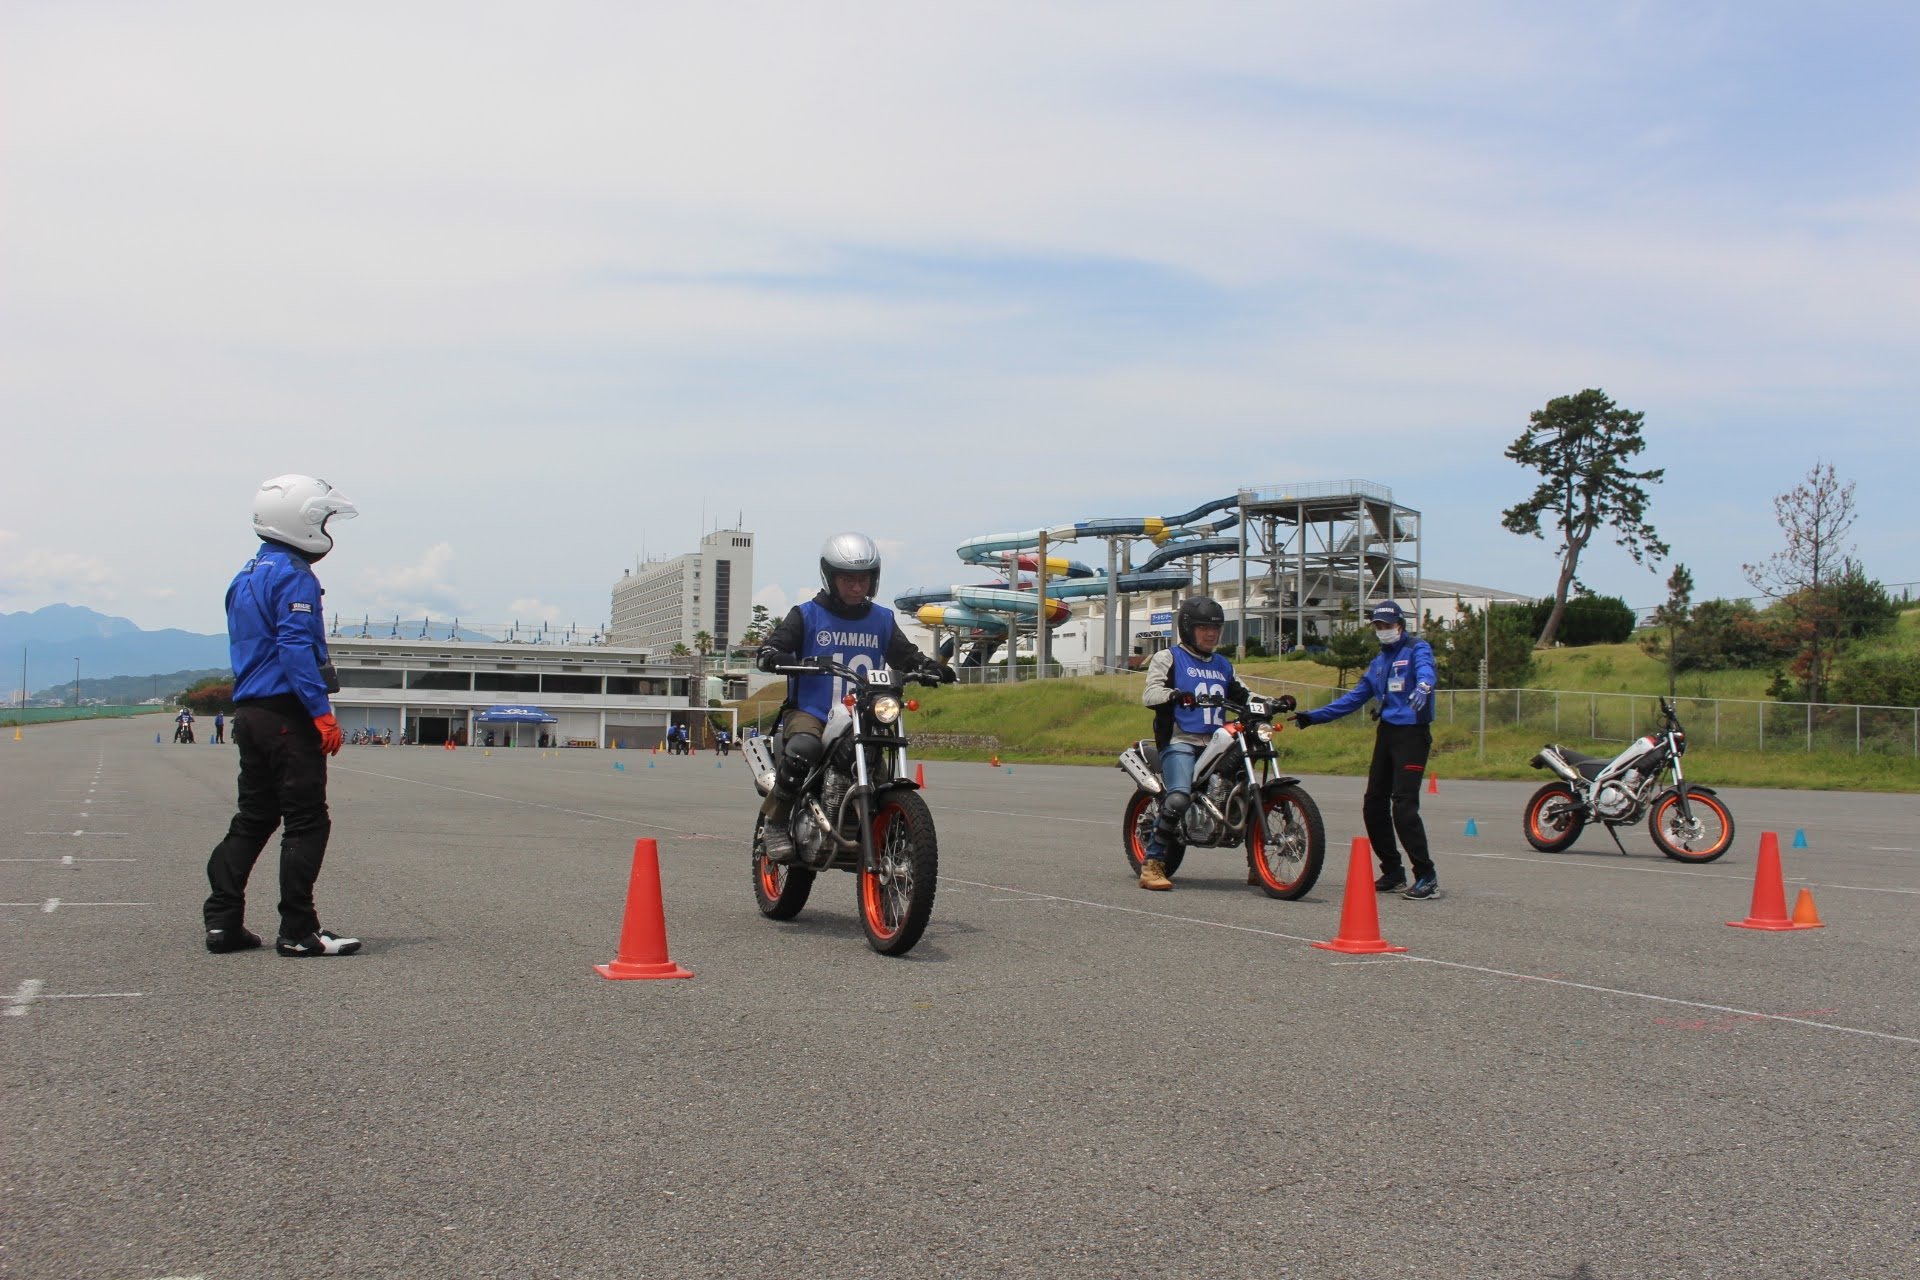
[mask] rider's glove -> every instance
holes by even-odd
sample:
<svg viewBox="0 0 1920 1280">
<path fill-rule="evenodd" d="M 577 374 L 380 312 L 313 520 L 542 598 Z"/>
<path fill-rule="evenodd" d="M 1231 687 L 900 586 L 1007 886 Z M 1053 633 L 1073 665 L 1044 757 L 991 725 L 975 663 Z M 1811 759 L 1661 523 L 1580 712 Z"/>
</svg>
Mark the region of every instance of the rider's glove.
<svg viewBox="0 0 1920 1280">
<path fill-rule="evenodd" d="M 1298 712 L 1292 718 L 1293 723 L 1297 729 L 1312 727 L 1316 722 L 1308 712 Z"/>
<path fill-rule="evenodd" d="M 344 736 L 335 716 L 330 712 L 325 715 L 313 718 L 313 722 L 320 735 L 322 752 L 329 755 L 338 754 L 344 745 Z"/>
<path fill-rule="evenodd" d="M 1423 682 L 1416 685 L 1409 697 L 1409 703 L 1413 711 L 1417 713 L 1422 712 L 1429 703 L 1433 687 Z"/>
<path fill-rule="evenodd" d="M 761 672 L 772 673 L 778 665 L 792 662 L 792 657 L 771 646 L 764 646 L 758 650 L 756 657 L 756 665 Z"/>
<path fill-rule="evenodd" d="M 931 666 L 931 671 L 938 679 L 941 684 L 954 684 L 957 680 L 957 674 L 951 666 L 943 664 L 936 663 Z"/>
<path fill-rule="evenodd" d="M 1193 708 L 1196 704 L 1196 697 L 1191 691 L 1179 691 L 1175 699 L 1178 705 L 1183 708 Z"/>
</svg>

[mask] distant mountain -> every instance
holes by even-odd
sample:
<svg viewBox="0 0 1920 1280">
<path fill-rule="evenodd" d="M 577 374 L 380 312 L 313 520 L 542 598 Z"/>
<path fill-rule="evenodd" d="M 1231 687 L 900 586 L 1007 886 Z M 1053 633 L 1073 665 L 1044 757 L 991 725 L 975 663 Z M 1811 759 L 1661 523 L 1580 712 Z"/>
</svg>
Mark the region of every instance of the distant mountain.
<svg viewBox="0 0 1920 1280">
<path fill-rule="evenodd" d="M 129 619 L 105 615 L 84 607 L 60 604 L 29 612 L 0 613 L 0 687 L 17 688 L 24 656 L 28 689 L 33 690 L 72 682 L 76 657 L 83 679 L 120 676 L 145 676 L 191 670 L 226 669 L 230 660 L 226 634 L 199 634 L 176 629 L 144 630 Z"/>
</svg>

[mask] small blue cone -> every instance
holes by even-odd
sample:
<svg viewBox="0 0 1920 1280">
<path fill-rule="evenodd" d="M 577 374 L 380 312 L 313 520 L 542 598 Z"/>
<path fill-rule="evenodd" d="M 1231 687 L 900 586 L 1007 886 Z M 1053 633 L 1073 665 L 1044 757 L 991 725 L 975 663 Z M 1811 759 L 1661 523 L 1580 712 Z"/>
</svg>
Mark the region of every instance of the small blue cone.
<svg viewBox="0 0 1920 1280">
<path fill-rule="evenodd" d="M 715 768 L 719 769 L 723 767 L 723 761 L 716 760 L 715 764 Z"/>
<path fill-rule="evenodd" d="M 655 762 L 649 758 L 648 764 L 648 768 L 652 769 L 656 767 Z"/>
<path fill-rule="evenodd" d="M 162 735 L 158 732 L 156 732 L 154 740 L 155 744 L 158 745 L 162 743 Z"/>
<path fill-rule="evenodd" d="M 1473 837 L 1478 835 L 1477 827 L 1475 819 L 1469 818 L 1466 823 L 1464 831 L 1464 836 Z"/>
<path fill-rule="evenodd" d="M 1804 829 L 1796 829 L 1792 842 L 1791 847 L 1796 848 L 1806 848 L 1808 845 Z"/>
<path fill-rule="evenodd" d="M 623 762 L 616 761 L 613 766 L 616 771 L 625 771 Z"/>
</svg>

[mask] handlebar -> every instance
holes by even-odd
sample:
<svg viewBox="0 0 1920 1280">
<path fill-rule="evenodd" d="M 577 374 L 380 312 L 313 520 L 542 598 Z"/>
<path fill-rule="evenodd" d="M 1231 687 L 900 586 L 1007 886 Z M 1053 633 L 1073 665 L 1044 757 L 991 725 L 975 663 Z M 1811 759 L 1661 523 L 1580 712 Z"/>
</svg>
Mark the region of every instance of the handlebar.
<svg viewBox="0 0 1920 1280">
<path fill-rule="evenodd" d="M 810 661 L 776 664 L 770 674 L 802 677 L 828 674 L 841 676 L 863 688 L 871 687 L 868 670 L 855 668 L 834 661 L 823 654 Z M 937 686 L 940 682 L 938 675 L 924 670 L 896 671 L 896 676 L 901 682 Z"/>
<path fill-rule="evenodd" d="M 1280 716 L 1291 714 L 1297 707 L 1297 700 L 1285 693 L 1277 698 L 1265 698 L 1260 695 L 1255 695 L 1271 705 L 1271 712 L 1254 712 L 1248 703 L 1234 701 L 1221 694 L 1195 695 L 1192 705 L 1203 707 L 1220 707 L 1237 712 L 1243 715 Z"/>
</svg>

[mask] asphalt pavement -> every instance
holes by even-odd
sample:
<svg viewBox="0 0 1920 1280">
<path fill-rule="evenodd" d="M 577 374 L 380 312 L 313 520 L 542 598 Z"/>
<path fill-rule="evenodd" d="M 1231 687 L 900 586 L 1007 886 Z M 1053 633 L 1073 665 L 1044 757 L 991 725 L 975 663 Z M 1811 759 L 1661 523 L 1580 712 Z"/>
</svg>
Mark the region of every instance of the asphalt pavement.
<svg viewBox="0 0 1920 1280">
<path fill-rule="evenodd" d="M 886 959 L 864 945 L 850 875 L 824 874 L 799 920 L 774 924 L 754 910 L 745 845 L 756 803 L 743 762 L 587 750 L 347 748 L 331 768 L 334 832 L 317 896 L 327 926 L 367 939 L 363 955 L 316 961 L 202 950 L 204 863 L 234 804 L 232 748 L 154 743 L 154 720 L 38 726 L 0 742 L 1 1275 L 46 1280 L 579 1277 L 1888 1277 L 1920 1274 L 1920 811 L 1912 796 L 1724 790 L 1739 829 L 1731 854 L 1700 868 L 1661 858 L 1642 827 L 1625 833 L 1626 857 L 1596 831 L 1559 856 L 1527 847 L 1518 820 L 1532 784 L 1450 781 L 1422 798 L 1444 896 L 1378 899 L 1381 933 L 1405 954 L 1357 957 L 1307 945 L 1337 935 L 1361 781 L 1307 777 L 1330 828 L 1327 873 L 1306 900 L 1276 903 L 1246 886 L 1239 852 L 1193 850 L 1171 894 L 1137 890 L 1123 857 L 1118 820 L 1130 786 L 1116 769 L 926 764 L 943 872 L 931 928 L 907 958 Z M 692 980 L 607 982 L 592 967 L 616 957 L 635 839 L 658 842 L 669 952 Z M 1760 833 L 1779 833 L 1789 901 L 1809 887 L 1827 927 L 1779 934 L 1726 927 L 1749 913 Z M 248 923 L 272 936 L 277 855 L 270 846 L 255 874 Z M 1712 753 L 1698 751 L 1689 774 L 1711 785 Z"/>
</svg>

